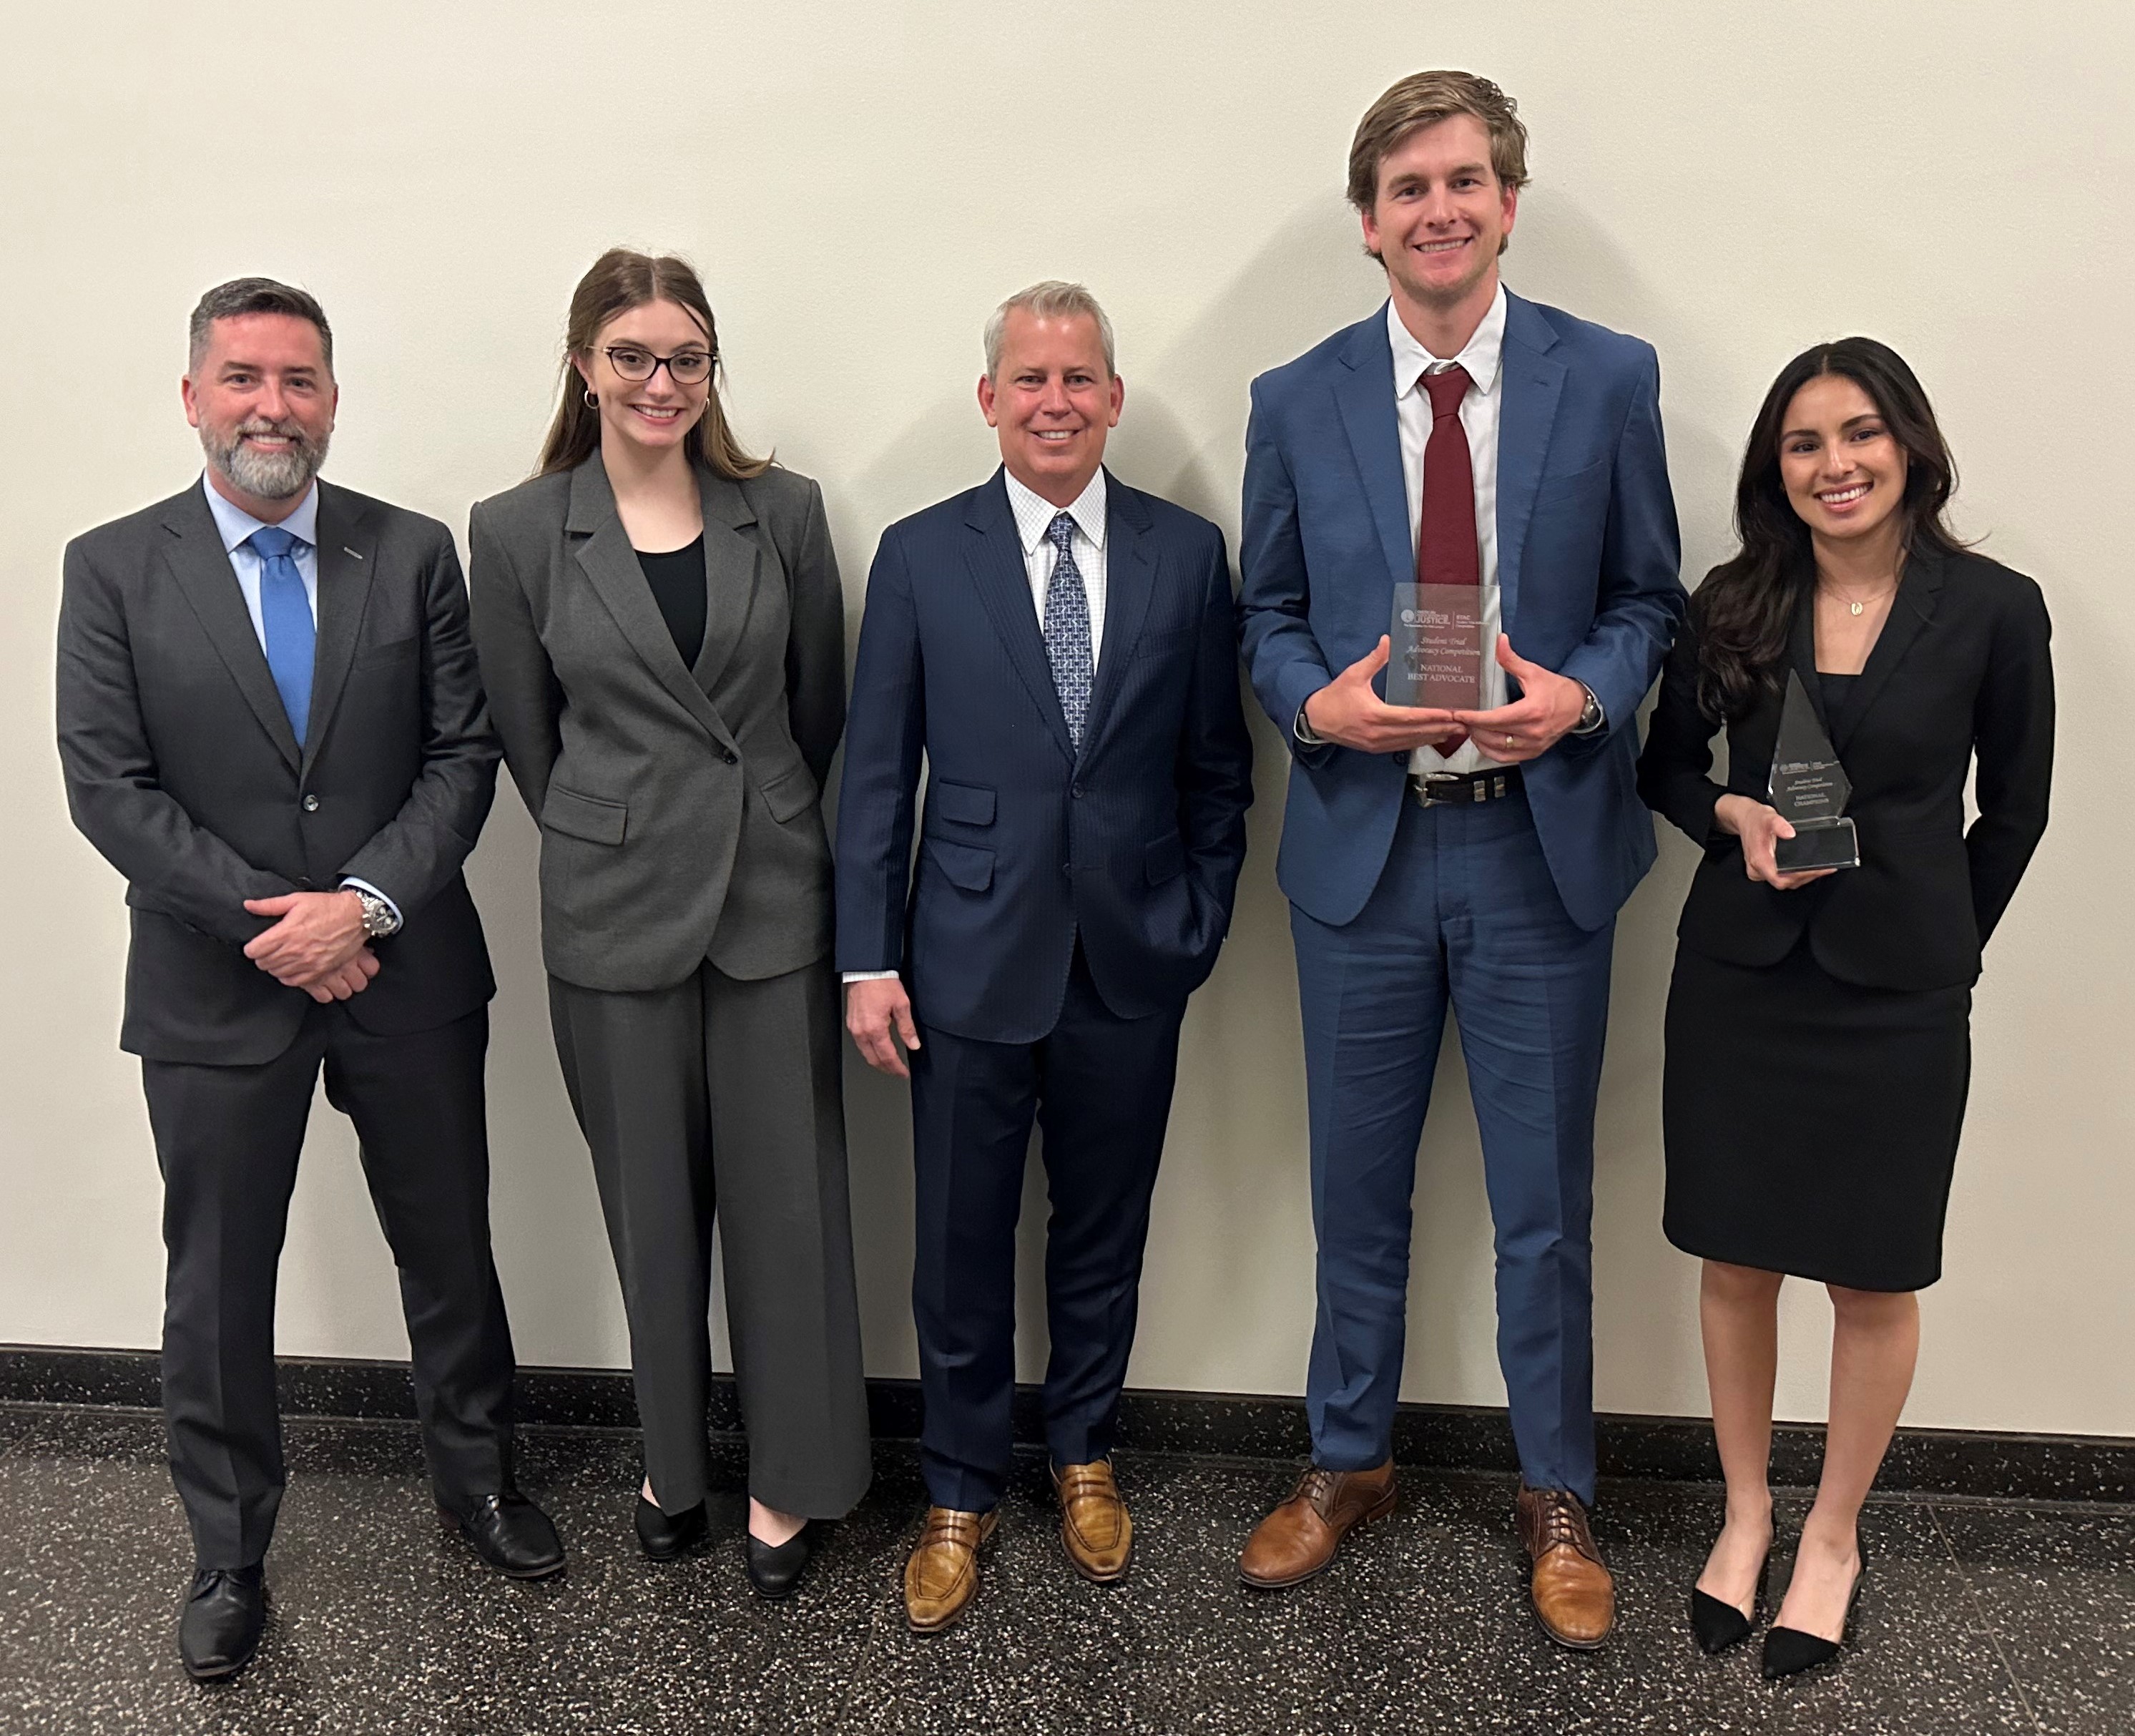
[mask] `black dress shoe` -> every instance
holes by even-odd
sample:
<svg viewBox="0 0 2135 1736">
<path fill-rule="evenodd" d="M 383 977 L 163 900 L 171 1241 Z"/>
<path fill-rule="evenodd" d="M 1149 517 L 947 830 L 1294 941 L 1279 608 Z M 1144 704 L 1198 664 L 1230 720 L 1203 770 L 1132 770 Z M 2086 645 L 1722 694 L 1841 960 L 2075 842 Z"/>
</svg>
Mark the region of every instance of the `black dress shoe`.
<svg viewBox="0 0 2135 1736">
<path fill-rule="evenodd" d="M 552 1522 L 536 1506 L 513 1488 L 480 1497 L 464 1511 L 438 1504 L 440 1525 L 462 1535 L 487 1564 L 512 1579 L 544 1578 L 563 1570 L 566 1555 Z"/>
<path fill-rule="evenodd" d="M 799 1583 L 812 1553 L 812 1523 L 805 1523 L 800 1530 L 782 1544 L 772 1547 L 749 1534 L 744 1540 L 748 1578 L 757 1593 L 775 1600 L 789 1595 Z"/>
<path fill-rule="evenodd" d="M 1854 1617 L 1866 1576 L 1867 1566 L 1864 1550 L 1849 1597 L 1840 1638 L 1835 1641 L 1794 1628 L 1776 1625 L 1767 1631 L 1762 1652 L 1761 1671 L 1765 1680 L 1779 1680 L 1834 1661 L 1850 1640 Z"/>
<path fill-rule="evenodd" d="M 179 1646 L 184 1669 L 196 1680 L 225 1680 L 243 1670 L 255 1653 L 264 1628 L 264 1586 L 263 1569 L 258 1564 L 240 1569 L 199 1569 L 195 1572 L 180 1617 Z"/>
<path fill-rule="evenodd" d="M 1760 1570 L 1750 1614 L 1746 1617 L 1739 1608 L 1693 1586 L 1690 1600 L 1690 1623 L 1694 1637 L 1702 1652 L 1714 1656 L 1746 1640 L 1762 1614 L 1769 1563 L 1769 1549 Z"/>
<path fill-rule="evenodd" d="M 657 1563 L 675 1560 L 704 1541 L 708 1529 L 706 1511 L 702 1501 L 685 1511 L 671 1515 L 640 1492 L 637 1503 L 634 1527 L 643 1554 Z"/>
</svg>

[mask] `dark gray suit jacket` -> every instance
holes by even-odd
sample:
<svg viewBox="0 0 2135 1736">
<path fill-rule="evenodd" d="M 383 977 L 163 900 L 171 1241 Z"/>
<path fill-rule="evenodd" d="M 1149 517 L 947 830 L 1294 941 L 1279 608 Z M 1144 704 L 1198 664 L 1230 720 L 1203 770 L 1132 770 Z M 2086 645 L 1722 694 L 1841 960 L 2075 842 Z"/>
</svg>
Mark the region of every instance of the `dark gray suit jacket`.
<svg viewBox="0 0 2135 1736">
<path fill-rule="evenodd" d="M 473 508 L 469 533 L 475 642 L 509 769 L 540 828 L 544 960 L 551 974 L 585 988 L 642 992 L 676 985 L 708 959 L 725 975 L 747 981 L 783 974 L 823 958 L 831 946 L 830 864 L 819 795 L 845 723 L 843 598 L 818 486 L 783 469 L 738 482 L 700 470 L 708 599 L 705 638 L 694 668 L 682 663 L 622 526 L 598 452 L 573 471 L 538 477 Z"/>
<path fill-rule="evenodd" d="M 217 527 L 200 487 L 80 536 L 65 549 L 57 670 L 58 741 L 75 823 L 128 880 L 133 929 L 121 1046 L 151 1060 L 245 1065 L 271 1060 L 287 1047 L 313 1001 L 259 971 L 240 948 L 271 924 L 244 910 L 243 900 L 366 880 L 399 906 L 405 927 L 376 947 L 380 972 L 347 1006 L 359 1025 L 385 1035 L 434 1028 L 483 1006 L 495 991 L 480 923 L 461 872 L 492 802 L 498 748 L 485 715 L 459 567 L 448 529 L 434 521 L 322 482 L 318 516 L 318 637 L 306 748 L 299 752 Z"/>
</svg>

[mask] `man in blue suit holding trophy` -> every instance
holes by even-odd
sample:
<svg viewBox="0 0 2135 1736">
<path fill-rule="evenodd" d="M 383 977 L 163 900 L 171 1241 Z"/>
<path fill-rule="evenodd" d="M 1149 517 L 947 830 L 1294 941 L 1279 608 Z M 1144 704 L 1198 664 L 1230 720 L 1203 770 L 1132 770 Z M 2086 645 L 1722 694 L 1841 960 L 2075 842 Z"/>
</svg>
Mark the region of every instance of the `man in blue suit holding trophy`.
<svg viewBox="0 0 2135 1736">
<path fill-rule="evenodd" d="M 1613 1584 L 1586 1521 L 1594 1489 L 1590 1245 L 1592 1131 L 1605 1023 L 1614 916 L 1655 856 L 1652 826 L 1634 791 L 1637 706 L 1655 677 L 1684 608 L 1678 530 L 1663 449 L 1657 362 L 1650 346 L 1508 293 L 1498 278 L 1525 177 L 1525 129 L 1497 85 L 1464 72 L 1422 72 L 1394 85 L 1359 124 L 1348 191 L 1391 290 L 1382 309 L 1254 382 L 1244 487 L 1240 633 L 1255 690 L 1294 752 L 1278 879 L 1291 904 L 1306 1052 L 1318 1274 L 1316 1322 L 1307 1384 L 1314 1458 L 1292 1495 L 1257 1526 L 1240 1560 L 1249 1584 L 1286 1587 L 1324 1569 L 1347 1530 L 1392 1508 L 1391 1445 L 1403 1352 L 1415 1161 L 1448 1004 L 1458 1018 L 1495 1228 L 1499 1355 L 1523 1477 L 1517 1509 L 1538 1619 L 1559 1644 L 1595 1647 L 1613 1626 Z M 1484 642 L 1497 648 L 1467 709 L 1389 706 L 1375 681 L 1387 666 L 1396 584 L 1471 584 Z"/>
</svg>

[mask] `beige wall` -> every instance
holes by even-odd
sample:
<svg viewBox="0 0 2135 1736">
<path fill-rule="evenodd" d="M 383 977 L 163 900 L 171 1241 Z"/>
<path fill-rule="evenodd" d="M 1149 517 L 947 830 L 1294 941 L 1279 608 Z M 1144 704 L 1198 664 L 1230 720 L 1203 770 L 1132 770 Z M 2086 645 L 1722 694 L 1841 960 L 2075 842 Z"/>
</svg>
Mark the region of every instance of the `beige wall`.
<svg viewBox="0 0 2135 1736">
<path fill-rule="evenodd" d="M 0 113 L 0 326 L 13 408 L 0 424 L 0 783 L 7 994 L 0 998 L 0 1341 L 148 1346 L 159 1321 L 158 1190 L 133 1063 L 114 1050 L 124 932 L 119 880 L 68 826 L 51 741 L 51 649 L 65 538 L 182 486 L 199 461 L 176 401 L 185 312 L 205 285 L 254 270 L 308 284 L 337 323 L 344 400 L 332 474 L 464 527 L 467 504 L 525 473 L 546 415 L 564 301 L 583 265 L 612 240 L 683 249 L 702 265 L 720 316 L 740 430 L 825 485 L 854 623 L 879 526 L 986 473 L 991 447 L 971 400 L 981 318 L 1002 293 L 1043 274 L 1086 279 L 1116 318 L 1129 398 L 1112 455 L 1122 475 L 1234 526 L 1247 380 L 1373 306 L 1381 292 L 1339 196 L 1350 128 L 1393 76 L 1433 63 L 1486 70 L 1518 96 L 1537 138 L 1509 282 L 1656 342 L 1690 574 L 1722 554 L 1731 469 L 1760 390 L 1785 357 L 1815 338 L 1863 330 L 1896 343 L 1929 384 L 1964 470 L 1961 525 L 2045 585 L 2057 625 L 2065 732 L 2054 827 L 1992 950 L 1978 998 L 1976 1086 L 1911 1420 L 1922 1424 L 2135 1433 L 2129 1035 L 2135 1005 L 2128 762 L 2135 608 L 2124 523 L 2135 374 L 2127 337 L 2135 104 L 2121 3 L 1903 0 L 1818 18 L 1707 0 L 1500 5 L 1468 24 L 1413 4 L 782 5 L 377 4 L 240 15 L 129 2 L 16 13 Z M 1148 1264 L 1137 1384 L 1298 1391 L 1312 1299 L 1301 1071 L 1289 941 L 1272 874 L 1283 754 L 1262 727 L 1260 803 L 1234 938 L 1194 1010 Z M 625 1355 L 616 1287 L 547 1038 L 536 948 L 531 828 L 507 788 L 471 870 L 502 979 L 491 1064 L 499 1257 L 524 1359 L 614 1365 Z M 1660 1238 L 1657 1104 L 1660 1006 L 1690 852 L 1675 836 L 1623 918 L 1597 1168 L 1598 1399 L 1612 1410 L 1700 1411 L 1693 1266 Z M 1451 1062 L 1421 1161 L 1407 1396 L 1496 1403 L 1487 1230 L 1472 1118 Z M 280 1342 L 296 1354 L 404 1355 L 393 1286 L 342 1123 L 322 1106 L 284 1258 Z M 911 1372 L 903 1092 L 854 1067 L 849 1099 L 870 1368 Z M 1781 1408 L 1819 1414 L 1827 1312 L 1806 1291 L 1788 1305 Z"/>
</svg>

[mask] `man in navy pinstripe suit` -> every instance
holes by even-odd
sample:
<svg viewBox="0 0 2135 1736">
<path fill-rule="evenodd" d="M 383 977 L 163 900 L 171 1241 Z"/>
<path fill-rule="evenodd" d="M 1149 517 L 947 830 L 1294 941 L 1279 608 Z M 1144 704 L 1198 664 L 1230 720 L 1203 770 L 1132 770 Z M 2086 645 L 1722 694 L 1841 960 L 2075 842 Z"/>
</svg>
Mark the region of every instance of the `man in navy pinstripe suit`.
<svg viewBox="0 0 2135 1736">
<path fill-rule="evenodd" d="M 999 434 L 1003 468 L 985 483 L 889 527 L 874 563 L 854 682 L 837 836 L 838 963 L 848 984 L 847 1026 L 871 1065 L 911 1079 L 917 1196 L 914 1295 L 926 1412 L 921 1452 L 932 1506 L 905 1574 L 908 1619 L 919 1632 L 947 1627 L 969 1603 L 1010 1462 L 1015 1225 L 1033 1120 L 1042 1128 L 1051 1207 L 1046 1271 L 1051 1350 L 1043 1404 L 1065 1549 L 1077 1570 L 1101 1583 L 1127 1571 L 1132 1528 L 1108 1458 L 1131 1342 L 1143 1249 L 1187 997 L 1208 976 L 1227 930 L 1244 847 L 1251 752 L 1241 710 L 1227 558 L 1214 525 L 1110 478 L 1101 460 L 1123 401 L 1109 321 L 1080 285 L 1047 282 L 1010 298 L 989 323 L 980 405 Z M 929 776 L 916 864 L 910 847 L 922 754 Z"/>
</svg>

